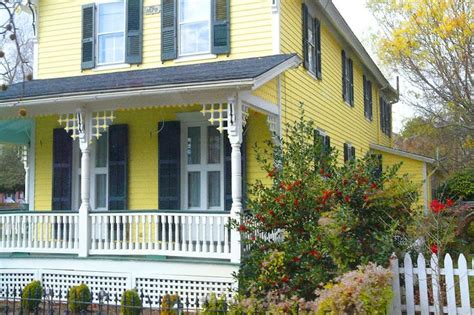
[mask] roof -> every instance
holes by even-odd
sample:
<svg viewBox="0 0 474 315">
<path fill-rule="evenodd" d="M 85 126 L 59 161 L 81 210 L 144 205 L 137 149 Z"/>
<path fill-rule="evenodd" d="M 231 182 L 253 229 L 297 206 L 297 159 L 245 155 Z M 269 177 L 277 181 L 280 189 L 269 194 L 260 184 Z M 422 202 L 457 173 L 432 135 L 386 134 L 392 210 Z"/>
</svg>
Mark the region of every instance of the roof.
<svg viewBox="0 0 474 315">
<path fill-rule="evenodd" d="M 4 92 L 0 92 L 0 103 L 12 102 L 21 99 L 42 98 L 65 95 L 75 95 L 130 90 L 141 88 L 152 88 L 174 86 L 200 85 L 205 83 L 210 84 L 218 82 L 233 82 L 245 80 L 255 80 L 261 77 L 265 78 L 281 66 L 290 63 L 287 67 L 282 67 L 281 71 L 287 70 L 289 66 L 299 65 L 299 58 L 294 54 L 281 54 L 262 57 L 204 63 L 197 64 L 125 71 L 102 74 L 86 75 L 29 81 L 12 85 Z"/>
<path fill-rule="evenodd" d="M 382 89 L 386 89 L 388 94 L 392 97 L 396 99 L 398 98 L 398 91 L 392 87 L 379 68 L 370 56 L 362 44 L 356 36 L 336 7 L 331 0 L 315 0 L 316 3 L 340 35 L 353 50 L 377 81 L 382 85 Z"/>
<path fill-rule="evenodd" d="M 370 147 L 372 149 L 384 152 L 395 155 L 401 156 L 415 160 L 416 160 L 432 164 L 436 161 L 435 159 L 417 154 L 397 149 L 390 148 L 385 146 L 375 144 L 371 144 Z"/>
</svg>

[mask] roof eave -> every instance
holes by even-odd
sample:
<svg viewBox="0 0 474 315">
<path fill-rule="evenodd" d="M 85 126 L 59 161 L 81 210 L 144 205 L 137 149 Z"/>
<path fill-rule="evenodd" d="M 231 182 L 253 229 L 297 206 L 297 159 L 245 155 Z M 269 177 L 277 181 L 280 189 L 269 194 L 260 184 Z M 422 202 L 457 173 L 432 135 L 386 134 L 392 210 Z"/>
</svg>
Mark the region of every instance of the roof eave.
<svg viewBox="0 0 474 315">
<path fill-rule="evenodd" d="M 398 150 L 384 146 L 376 144 L 370 144 L 371 149 L 391 154 L 401 156 L 415 160 L 416 160 L 431 164 L 433 164 L 437 161 L 435 159 L 408 152 L 406 151 Z"/>
</svg>

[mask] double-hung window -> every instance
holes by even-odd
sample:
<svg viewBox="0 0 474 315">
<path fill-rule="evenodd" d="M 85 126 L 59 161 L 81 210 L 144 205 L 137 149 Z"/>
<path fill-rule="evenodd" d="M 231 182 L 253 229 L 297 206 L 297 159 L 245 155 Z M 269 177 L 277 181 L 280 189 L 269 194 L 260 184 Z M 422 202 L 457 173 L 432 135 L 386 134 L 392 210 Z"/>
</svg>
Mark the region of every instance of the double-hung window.
<svg viewBox="0 0 474 315">
<path fill-rule="evenodd" d="M 343 49 L 342 54 L 342 90 L 343 100 L 350 105 L 354 107 L 354 91 L 353 70 L 353 63 L 352 59 L 348 57 L 345 51 Z"/>
<path fill-rule="evenodd" d="M 125 0 L 110 0 L 100 2 L 97 7 L 97 45 L 98 65 L 122 63 L 125 61 Z"/>
<path fill-rule="evenodd" d="M 307 70 L 319 79 L 323 78 L 322 77 L 321 62 L 321 42 L 320 21 L 317 19 L 312 17 L 306 5 L 303 3 L 303 39 L 304 61 L 304 65 Z"/>
<path fill-rule="evenodd" d="M 182 56 L 210 53 L 211 47 L 211 0 L 179 0 L 178 10 L 179 12 L 179 55 Z"/>
<path fill-rule="evenodd" d="M 367 79 L 367 78 L 364 74 L 363 77 L 363 82 L 364 110 L 364 114 L 366 118 L 372 120 L 373 115 L 372 111 L 372 85 L 371 81 Z"/>
<path fill-rule="evenodd" d="M 184 204 L 188 210 L 222 210 L 224 207 L 224 165 L 223 136 L 214 126 L 210 126 L 206 123 L 191 123 L 183 124 L 184 142 L 182 150 L 184 154 L 183 164 L 184 172 L 182 172 L 183 186 L 185 192 L 183 205 Z"/>
<path fill-rule="evenodd" d="M 348 143 L 344 143 L 344 162 L 347 162 L 351 160 L 355 160 L 356 156 L 356 150 L 354 146 L 352 144 Z"/>
</svg>

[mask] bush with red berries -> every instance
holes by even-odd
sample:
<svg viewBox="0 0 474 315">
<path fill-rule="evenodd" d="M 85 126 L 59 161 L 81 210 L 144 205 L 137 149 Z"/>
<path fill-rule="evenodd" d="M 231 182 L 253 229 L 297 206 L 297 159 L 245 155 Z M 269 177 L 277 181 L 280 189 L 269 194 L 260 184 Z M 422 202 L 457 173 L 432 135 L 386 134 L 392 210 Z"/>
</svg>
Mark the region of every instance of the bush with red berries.
<svg viewBox="0 0 474 315">
<path fill-rule="evenodd" d="M 337 157 L 337 152 L 325 148 L 315 133 L 316 128 L 312 122 L 305 120 L 303 110 L 300 119 L 294 123 L 286 125 L 285 138 L 276 143 L 270 142 L 263 148 L 255 147 L 258 161 L 267 174 L 267 181 L 257 181 L 249 186 L 248 209 L 240 222 L 234 222 L 234 227 L 242 233 L 245 253 L 238 277 L 242 294 L 263 297 L 272 291 L 288 297 L 297 296 L 309 300 L 315 297 L 315 291 L 319 285 L 359 266 L 371 262 L 387 266 L 390 254 L 399 249 L 410 216 L 406 213 L 412 209 L 417 197 L 416 187 L 405 178 L 397 175 L 398 167 L 392 167 L 380 173 L 376 159 L 369 156 L 343 164 Z"/>
</svg>

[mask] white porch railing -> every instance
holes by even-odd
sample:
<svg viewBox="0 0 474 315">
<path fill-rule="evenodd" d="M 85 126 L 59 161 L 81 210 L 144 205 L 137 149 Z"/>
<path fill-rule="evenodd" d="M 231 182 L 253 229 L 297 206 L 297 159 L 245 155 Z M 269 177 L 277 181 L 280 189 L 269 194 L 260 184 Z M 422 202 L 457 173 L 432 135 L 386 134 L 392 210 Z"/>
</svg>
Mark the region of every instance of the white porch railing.
<svg viewBox="0 0 474 315">
<path fill-rule="evenodd" d="M 155 255 L 206 258 L 231 259 L 232 249 L 240 244 L 231 245 L 231 236 L 229 224 L 230 218 L 230 213 L 148 212 L 133 212 L 124 211 L 114 212 L 90 213 L 90 238 L 84 240 L 79 238 L 79 213 L 45 213 L 25 212 L 0 214 L 0 252 L 51 253 L 66 253 L 79 254 L 80 242 L 87 242 L 89 250 L 88 255 Z"/>
<path fill-rule="evenodd" d="M 22 213 L 16 213 L 0 214 L 0 252 L 54 253 L 77 253 L 79 248 L 78 229 L 78 213 L 42 213 L 24 212 Z"/>
</svg>

